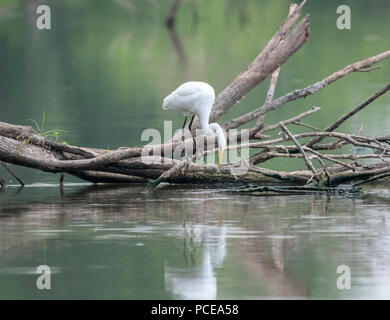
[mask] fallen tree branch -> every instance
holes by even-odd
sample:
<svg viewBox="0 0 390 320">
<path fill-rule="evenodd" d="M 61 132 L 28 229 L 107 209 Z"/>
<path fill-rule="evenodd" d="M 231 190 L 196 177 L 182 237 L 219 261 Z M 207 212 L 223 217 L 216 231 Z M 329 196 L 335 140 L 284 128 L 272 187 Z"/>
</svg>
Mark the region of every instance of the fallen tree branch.
<svg viewBox="0 0 390 320">
<path fill-rule="evenodd" d="M 284 124 L 286 125 L 297 122 L 307 116 L 311 114 L 320 110 L 322 108 L 315 106 L 313 108 L 298 115 L 289 119 L 283 121 Z M 266 132 L 274 130 L 278 128 L 279 128 L 279 124 L 275 124 L 273 125 L 269 125 L 265 126 L 262 130 L 262 132 Z"/>
<path fill-rule="evenodd" d="M 280 71 L 280 67 L 278 67 L 272 74 L 271 78 L 270 83 L 266 97 L 265 104 L 267 105 L 271 103 L 274 97 L 275 90 L 279 75 Z M 264 126 L 264 117 L 262 116 L 258 118 L 258 119 L 255 126 L 251 131 L 251 136 L 256 132 L 263 128 Z"/>
<path fill-rule="evenodd" d="M 302 146 L 302 149 L 307 151 L 317 156 L 317 158 L 321 163 L 324 167 L 326 167 L 324 163 L 322 162 L 321 158 L 323 158 L 327 160 L 335 163 L 345 167 L 352 170 L 355 170 L 355 167 L 353 166 L 337 160 L 337 158 L 332 155 L 323 154 L 305 146 Z"/>
<path fill-rule="evenodd" d="M 188 164 L 184 161 L 183 161 L 181 162 L 180 162 L 167 171 L 162 174 L 156 179 L 148 183 L 149 188 L 150 190 L 154 190 L 161 182 L 167 181 L 170 177 L 183 168 Z"/>
<path fill-rule="evenodd" d="M 278 67 L 272 74 L 272 75 L 269 88 L 267 93 L 265 103 L 267 104 L 271 103 L 273 99 L 276 86 L 277 81 L 279 76 L 280 71 L 280 67 Z"/>
<path fill-rule="evenodd" d="M 282 130 L 286 133 L 293 142 L 295 144 L 302 155 L 307 166 L 313 173 L 315 176 L 316 174 L 316 170 L 312 163 L 306 154 L 303 148 L 302 147 L 292 134 L 283 123 L 284 122 L 280 122 L 280 126 Z"/>
<path fill-rule="evenodd" d="M 48 150 L 44 147 L 26 143 L 13 139 L 0 137 L 0 159 L 16 165 L 21 165 L 53 173 L 66 172 L 92 182 L 141 182 L 147 179 L 156 179 L 175 166 L 175 169 L 163 176 L 163 181 L 181 183 L 197 183 L 202 184 L 206 183 L 221 184 L 261 183 L 280 185 L 288 184 L 303 185 L 312 175 L 312 171 L 283 172 L 275 171 L 250 165 L 246 173 L 237 177 L 231 174 L 231 170 L 235 168 L 235 164 L 224 165 L 219 173 L 216 165 L 199 165 L 191 162 L 184 170 L 175 170 L 179 167 L 184 166 L 185 162 L 175 160 L 170 164 L 163 164 L 163 158 L 148 165 L 143 163 L 142 159 L 138 158 L 120 161 L 106 165 L 102 164 L 93 170 L 81 170 L 73 165 L 78 164 L 82 161 L 90 161 L 94 159 L 74 160 L 75 156 L 70 154 L 65 155 L 58 151 Z M 332 174 L 339 172 L 338 176 L 332 178 L 332 185 L 336 185 L 333 179 L 354 180 L 360 177 L 370 177 L 379 173 L 390 172 L 390 163 L 385 163 L 379 168 L 376 164 L 365 168 L 365 172 L 354 175 L 347 171 L 340 171 L 339 167 L 329 167 L 328 171 Z M 307 136 L 317 134 L 332 135 L 338 138 L 347 138 L 348 135 L 333 132 L 327 133 L 314 133 L 300 134 Z M 374 138 L 355 137 L 356 139 L 374 141 Z M 347 178 L 342 178 L 344 174 Z"/>
<path fill-rule="evenodd" d="M 389 50 L 374 56 L 370 57 L 354 63 L 347 66 L 324 79 L 302 89 L 295 90 L 276 99 L 270 104 L 266 104 L 246 114 L 231 120 L 224 124 L 223 127 L 226 130 L 237 128 L 255 119 L 265 115 L 272 111 L 273 111 L 289 102 L 314 94 L 332 83 L 351 73 L 370 66 L 389 57 L 390 55 L 390 50 Z"/>
<path fill-rule="evenodd" d="M 297 126 L 301 126 L 317 131 L 319 131 L 319 128 L 317 128 L 311 125 L 298 121 L 294 121 L 290 123 L 293 124 Z"/>
<path fill-rule="evenodd" d="M 338 128 L 341 124 L 354 115 L 358 112 L 360 111 L 385 93 L 390 90 L 390 84 L 389 82 L 386 86 L 371 96 L 366 100 L 353 109 L 348 112 L 341 117 L 335 122 L 331 125 L 324 129 L 325 132 L 330 132 Z M 317 143 L 321 141 L 323 139 L 320 137 L 316 137 L 307 143 L 306 146 L 310 147 Z"/>
</svg>

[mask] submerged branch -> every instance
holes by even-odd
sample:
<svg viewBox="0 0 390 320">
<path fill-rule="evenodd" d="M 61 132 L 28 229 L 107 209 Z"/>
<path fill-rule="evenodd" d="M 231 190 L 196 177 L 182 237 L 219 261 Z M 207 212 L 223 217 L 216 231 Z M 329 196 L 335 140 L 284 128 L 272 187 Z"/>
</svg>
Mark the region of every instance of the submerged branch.
<svg viewBox="0 0 390 320">
<path fill-rule="evenodd" d="M 0 162 L 1 166 L 6 170 L 7 170 L 12 177 L 22 186 L 20 187 L 24 187 L 24 185 L 25 185 L 23 181 L 14 174 L 11 169 L 9 169 L 7 165 L 3 162 Z"/>
</svg>

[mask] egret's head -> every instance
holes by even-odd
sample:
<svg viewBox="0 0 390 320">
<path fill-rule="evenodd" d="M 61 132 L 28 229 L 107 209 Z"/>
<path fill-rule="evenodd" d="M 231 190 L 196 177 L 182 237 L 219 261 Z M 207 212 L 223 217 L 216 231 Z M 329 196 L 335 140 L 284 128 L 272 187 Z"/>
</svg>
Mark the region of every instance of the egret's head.
<svg viewBox="0 0 390 320">
<path fill-rule="evenodd" d="M 162 106 L 163 111 L 164 110 L 168 110 L 168 100 L 169 96 L 165 97 L 167 98 L 164 98 Z"/>
</svg>

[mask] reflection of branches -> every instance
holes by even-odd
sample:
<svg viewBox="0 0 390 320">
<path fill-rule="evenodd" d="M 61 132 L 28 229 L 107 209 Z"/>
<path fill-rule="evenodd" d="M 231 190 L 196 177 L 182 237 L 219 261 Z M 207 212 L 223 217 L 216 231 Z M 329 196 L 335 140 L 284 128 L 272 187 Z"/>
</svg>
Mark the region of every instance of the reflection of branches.
<svg viewBox="0 0 390 320">
<path fill-rule="evenodd" d="M 187 56 L 181 41 L 178 35 L 177 34 L 175 26 L 176 16 L 181 0 L 173 0 L 169 13 L 166 18 L 165 23 L 166 21 L 166 26 L 170 36 L 172 44 L 177 55 L 179 59 L 181 69 L 185 79 L 186 78 L 187 64 Z"/>
<path fill-rule="evenodd" d="M 309 295 L 309 289 L 305 284 L 301 282 L 297 276 L 292 273 L 286 272 L 285 267 L 290 253 L 294 250 L 295 244 L 293 239 L 285 238 L 271 238 L 269 241 L 259 237 L 260 238 L 253 238 L 250 242 L 246 243 L 238 249 L 235 248 L 231 254 L 234 256 L 239 256 L 243 266 L 249 274 L 253 284 L 257 284 L 262 286 L 266 286 L 270 296 L 283 297 L 301 297 Z M 262 255 L 258 252 L 267 253 Z"/>
</svg>

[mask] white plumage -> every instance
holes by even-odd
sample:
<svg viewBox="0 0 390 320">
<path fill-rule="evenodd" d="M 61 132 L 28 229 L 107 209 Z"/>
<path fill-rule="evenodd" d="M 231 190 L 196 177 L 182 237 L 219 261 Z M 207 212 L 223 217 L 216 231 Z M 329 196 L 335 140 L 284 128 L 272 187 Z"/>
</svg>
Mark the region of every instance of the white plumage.
<svg viewBox="0 0 390 320">
<path fill-rule="evenodd" d="M 204 82 L 200 82 L 190 81 L 192 82 L 187 82 L 181 85 L 164 99 L 162 107 L 165 110 L 175 110 L 182 111 L 186 116 L 190 114 L 197 115 L 199 118 L 200 124 L 203 131 L 206 135 L 210 135 L 214 134 L 217 135 L 217 140 L 220 152 L 219 157 L 219 168 L 221 165 L 223 151 L 226 147 L 226 139 L 222 129 L 217 123 L 209 124 L 209 118 L 212 106 L 215 100 L 215 93 L 213 87 Z M 190 131 L 193 119 L 193 117 L 190 124 Z M 186 121 L 185 121 L 183 127 L 183 129 Z"/>
</svg>

